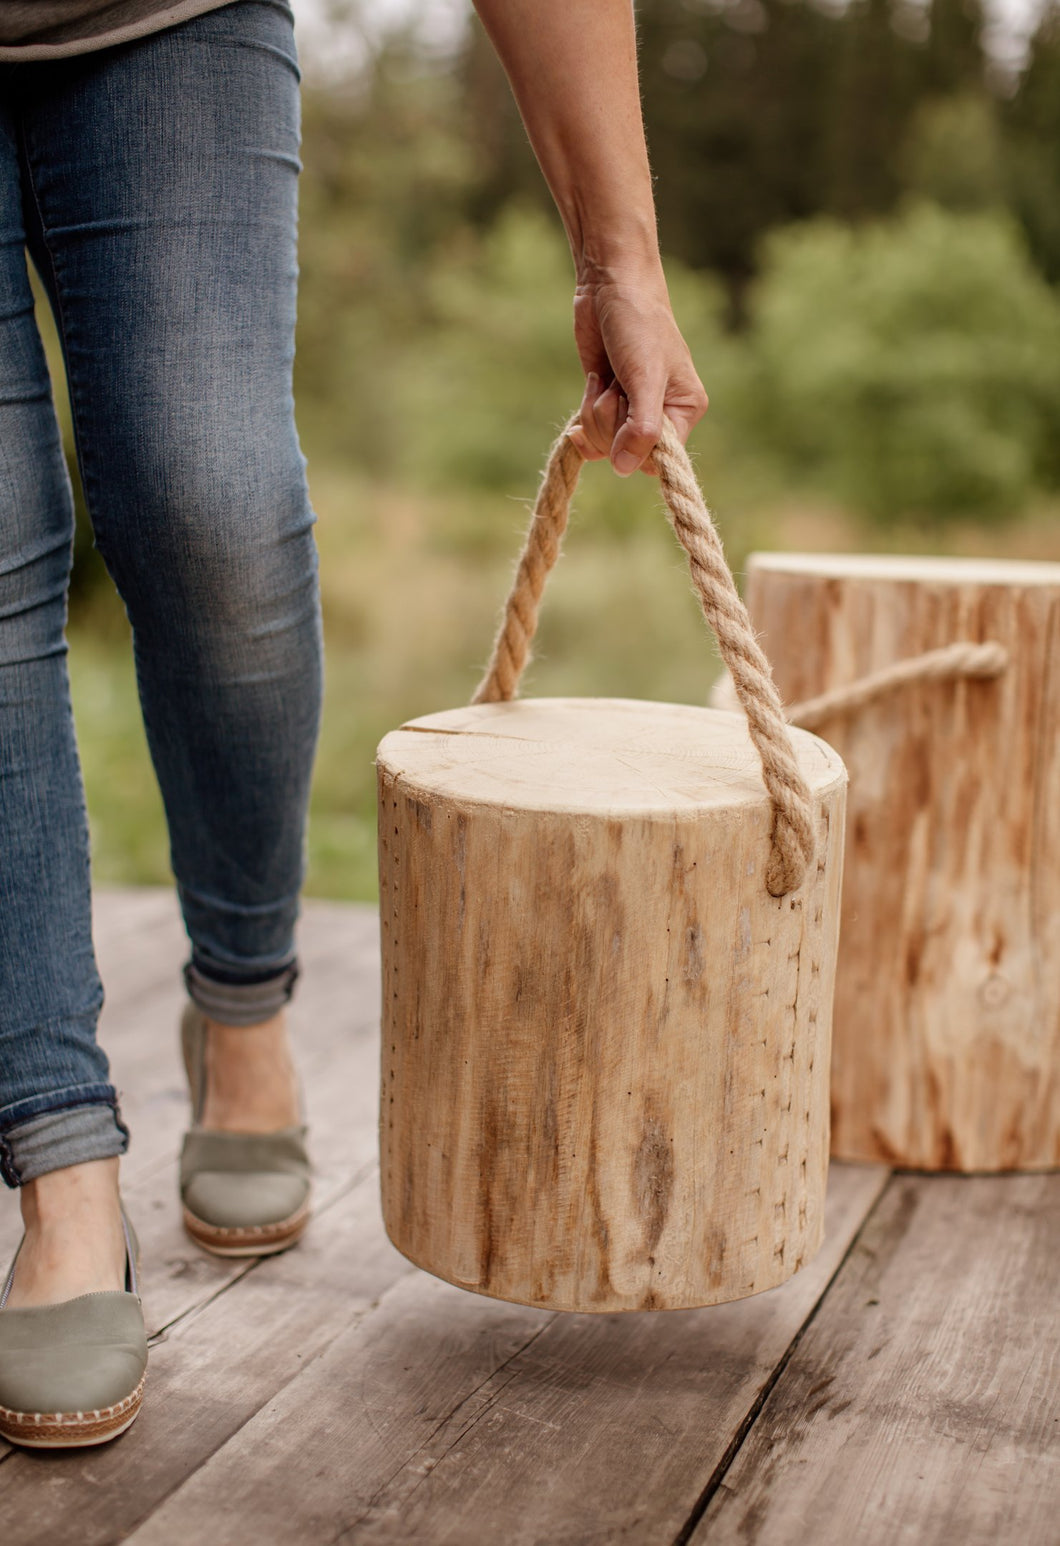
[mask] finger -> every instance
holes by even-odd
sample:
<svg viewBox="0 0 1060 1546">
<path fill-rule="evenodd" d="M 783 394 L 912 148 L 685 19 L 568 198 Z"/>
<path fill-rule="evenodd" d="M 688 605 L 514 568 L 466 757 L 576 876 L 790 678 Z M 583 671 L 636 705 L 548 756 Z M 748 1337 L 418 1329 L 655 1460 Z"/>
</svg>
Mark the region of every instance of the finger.
<svg viewBox="0 0 1060 1546">
<path fill-rule="evenodd" d="M 593 461 L 603 459 L 603 453 L 599 452 L 589 441 L 580 424 L 572 424 L 567 431 L 567 437 L 572 443 L 585 461 Z"/>
<path fill-rule="evenodd" d="M 609 454 L 616 437 L 626 420 L 628 413 L 628 401 L 618 383 L 613 381 L 595 400 L 592 406 L 592 417 L 596 432 L 594 442 L 602 447 L 605 454 Z"/>
<path fill-rule="evenodd" d="M 631 389 L 626 413 L 613 438 L 610 450 L 610 458 L 615 471 L 626 478 L 647 462 L 662 433 L 665 381 L 661 379 L 656 383 L 639 383 Z"/>
<path fill-rule="evenodd" d="M 601 394 L 603 387 L 600 375 L 595 370 L 587 374 L 585 389 L 579 411 L 579 423 L 570 431 L 570 438 L 586 461 L 602 460 L 609 455 L 610 442 L 601 435 L 598 429 L 593 410 L 595 401 Z"/>
</svg>

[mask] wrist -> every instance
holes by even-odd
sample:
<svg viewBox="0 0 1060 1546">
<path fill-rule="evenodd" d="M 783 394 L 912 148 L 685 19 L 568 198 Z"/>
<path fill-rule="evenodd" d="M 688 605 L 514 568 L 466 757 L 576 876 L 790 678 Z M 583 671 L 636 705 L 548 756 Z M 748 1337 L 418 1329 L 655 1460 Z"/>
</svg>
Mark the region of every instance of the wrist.
<svg viewBox="0 0 1060 1546">
<path fill-rule="evenodd" d="M 584 244 L 579 251 L 573 249 L 578 289 L 598 289 L 604 285 L 631 285 L 641 290 L 656 290 L 665 297 L 667 289 L 661 258 L 657 245 L 612 234 L 606 241 Z"/>
<path fill-rule="evenodd" d="M 579 202 L 574 207 L 562 210 L 579 284 L 620 273 L 650 274 L 662 272 L 654 210 L 650 204 L 643 211 L 632 211 L 627 207 L 614 210 L 586 210 Z"/>
<path fill-rule="evenodd" d="M 609 247 L 606 259 L 585 252 L 576 264 L 576 295 L 600 297 L 602 291 L 625 292 L 637 298 L 641 308 L 656 302 L 668 309 L 671 302 L 659 252 L 645 252 L 631 246 Z"/>
</svg>

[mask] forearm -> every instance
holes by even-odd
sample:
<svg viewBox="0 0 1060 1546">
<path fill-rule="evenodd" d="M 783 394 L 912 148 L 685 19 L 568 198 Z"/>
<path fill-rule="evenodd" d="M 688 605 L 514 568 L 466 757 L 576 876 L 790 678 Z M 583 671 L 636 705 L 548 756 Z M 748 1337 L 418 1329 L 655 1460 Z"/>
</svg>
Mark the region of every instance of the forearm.
<svg viewBox="0 0 1060 1546">
<path fill-rule="evenodd" d="M 575 340 L 587 381 L 578 423 L 570 435 L 587 460 L 607 456 L 623 476 L 648 463 L 667 414 L 683 438 L 706 410 L 707 398 L 670 309 L 657 242 L 652 186 L 640 106 L 632 0 L 473 0 L 508 74 L 526 127 L 567 230 L 577 270 L 574 321 Z"/>
<path fill-rule="evenodd" d="M 659 261 L 650 172 L 642 122 L 637 76 L 635 30 L 631 0 L 475 0 L 476 8 L 509 76 L 528 134 L 565 225 L 580 278 L 594 272 L 655 269 Z"/>
</svg>

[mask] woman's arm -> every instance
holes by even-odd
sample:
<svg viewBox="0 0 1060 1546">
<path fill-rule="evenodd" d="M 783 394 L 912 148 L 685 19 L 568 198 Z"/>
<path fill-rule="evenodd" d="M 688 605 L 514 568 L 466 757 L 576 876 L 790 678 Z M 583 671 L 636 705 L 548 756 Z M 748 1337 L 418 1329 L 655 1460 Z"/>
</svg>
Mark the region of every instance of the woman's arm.
<svg viewBox="0 0 1060 1546">
<path fill-rule="evenodd" d="M 532 144 L 566 227 L 576 267 L 575 339 L 587 380 L 581 411 L 580 449 L 592 460 L 609 455 L 616 471 L 626 476 L 645 462 L 658 438 L 664 411 L 684 438 L 707 409 L 707 397 L 673 317 L 659 256 L 651 182 L 639 98 L 632 0 L 475 0 L 476 8 L 508 74 Z"/>
</svg>

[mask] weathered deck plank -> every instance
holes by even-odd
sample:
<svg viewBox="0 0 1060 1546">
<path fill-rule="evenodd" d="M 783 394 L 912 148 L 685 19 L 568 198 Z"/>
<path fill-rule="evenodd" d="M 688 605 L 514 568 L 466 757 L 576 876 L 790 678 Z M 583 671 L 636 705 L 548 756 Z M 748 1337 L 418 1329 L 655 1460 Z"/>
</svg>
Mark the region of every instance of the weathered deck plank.
<svg viewBox="0 0 1060 1546">
<path fill-rule="evenodd" d="M 134 1138 L 123 1166 L 123 1193 L 142 1245 L 145 1318 L 152 1334 L 194 1311 L 245 1275 L 246 1264 L 221 1261 L 198 1250 L 181 1230 L 177 1200 L 177 1153 L 189 1111 L 176 1031 L 183 994 L 178 969 L 187 949 L 172 892 L 103 892 L 96 907 L 96 945 L 108 994 L 101 1029 Z M 378 924 L 374 908 L 308 903 L 301 935 L 305 977 L 292 1019 L 312 1129 L 316 1208 L 326 1207 L 374 1162 L 377 1145 L 378 1018 Z M 0 1258 L 6 1263 L 21 1233 L 16 1195 L 0 1191 Z M 0 1443 L 0 1454 L 24 1464 L 29 1457 Z M 14 1473 L 0 1469 L 0 1500 Z M 159 1354 L 152 1355 L 151 1384 L 154 1390 Z"/>
<path fill-rule="evenodd" d="M 997 1177 L 895 1176 L 691 1539 L 698 1546 L 801 1546 L 811 1538 L 816 1546 L 999 1546 L 1054 1546 L 1060 1536 L 1060 1174 Z"/>
<path fill-rule="evenodd" d="M 615 1317 L 557 1316 L 466 1295 L 411 1268 L 384 1239 L 375 1174 L 378 992 L 377 923 L 372 909 L 310 903 L 302 935 L 306 969 L 294 1016 L 317 1161 L 317 1217 L 299 1250 L 259 1264 L 226 1264 L 197 1252 L 179 1230 L 175 1155 L 188 1113 L 175 1036 L 185 944 L 170 894 L 104 894 L 96 934 L 109 993 L 103 1034 L 135 1133 L 123 1186 L 144 1243 L 146 1315 L 163 1336 L 152 1352 L 148 1398 L 141 1419 L 121 1440 L 98 1450 L 46 1456 L 0 1449 L 0 1532 L 5 1546 L 175 1546 L 184 1542 L 346 1542 L 350 1546 L 493 1546 L 708 1543 L 712 1546 L 893 1546 L 1054 1545 L 1060 1492 L 1060 1323 L 1053 1287 L 1060 1276 L 1060 1177 L 895 1177 L 854 1167 L 834 1168 L 826 1249 L 804 1272 L 773 1294 L 712 1310 Z M 0 1209 L 0 1250 L 17 1240 L 17 1207 L 9 1194 Z"/>
<path fill-rule="evenodd" d="M 160 1509 L 133 1538 L 137 1546 L 163 1546 L 178 1528 L 226 1546 L 265 1536 L 277 1546 L 310 1540 L 437 1543 L 671 1541 L 824 1288 L 886 1178 L 883 1171 L 846 1167 L 835 1170 L 827 1244 L 813 1264 L 784 1287 L 752 1300 L 709 1310 L 614 1317 L 555 1315 L 478 1298 L 413 1271 L 356 1328 L 341 1336 Z M 312 1457 L 312 1484 L 292 1485 L 298 1456 Z"/>
<path fill-rule="evenodd" d="M 299 1250 L 250 1266 L 228 1289 L 179 1321 L 151 1351 L 148 1392 L 140 1419 L 120 1440 L 98 1449 L 64 1454 L 12 1453 L 0 1464 L 0 1532 L 6 1546 L 107 1546 L 127 1539 L 142 1522 L 338 1336 L 362 1319 L 391 1283 L 413 1271 L 389 1245 L 378 1226 L 377 1178 L 374 1172 L 317 1217 Z M 275 1461 L 283 1468 L 287 1486 L 314 1461 L 291 1432 Z M 167 1536 L 167 1546 L 213 1540 L 211 1531 L 187 1530 L 182 1523 Z M 272 1540 L 267 1529 L 255 1538 Z"/>
<path fill-rule="evenodd" d="M 179 970 L 188 952 L 173 892 L 154 887 L 141 892 L 107 891 L 96 897 L 94 936 L 106 994 L 100 1035 L 111 1057 L 114 1075 L 127 1101 L 157 1096 L 157 1090 L 172 1087 L 186 1105 L 183 1074 L 180 1066 L 177 1025 L 184 994 Z M 368 905 L 308 901 L 300 927 L 300 948 L 304 972 L 294 1004 L 295 1034 L 305 1036 L 307 1050 L 326 1053 L 331 1032 L 339 1033 L 350 1017 L 371 1024 L 378 1019 L 378 922 L 376 910 Z M 127 1164 L 138 1164 L 151 1133 L 138 1131 Z"/>
<path fill-rule="evenodd" d="M 133 1135 L 130 1151 L 123 1162 L 123 1191 L 144 1248 L 145 1294 L 150 1308 L 156 1286 L 153 1276 L 161 1252 L 171 1261 L 176 1247 L 186 1268 L 206 1266 L 217 1284 L 223 1268 L 185 1239 L 174 1207 L 177 1150 L 188 1119 L 188 1101 L 176 1030 L 184 996 L 178 970 L 187 950 L 172 893 L 153 890 L 142 893 L 106 892 L 96 902 L 96 944 L 107 992 L 100 1033 Z M 302 930 L 304 978 L 293 1008 L 293 1029 L 313 1134 L 313 1159 L 325 1193 L 335 1170 L 343 1177 L 375 1155 L 378 1060 L 378 923 L 372 907 L 308 903 Z M 0 1260 L 11 1254 L 21 1233 L 15 1195 L 0 1190 Z M 152 1238 L 152 1215 L 160 1210 L 170 1222 L 169 1236 Z"/>
</svg>

